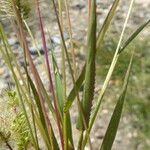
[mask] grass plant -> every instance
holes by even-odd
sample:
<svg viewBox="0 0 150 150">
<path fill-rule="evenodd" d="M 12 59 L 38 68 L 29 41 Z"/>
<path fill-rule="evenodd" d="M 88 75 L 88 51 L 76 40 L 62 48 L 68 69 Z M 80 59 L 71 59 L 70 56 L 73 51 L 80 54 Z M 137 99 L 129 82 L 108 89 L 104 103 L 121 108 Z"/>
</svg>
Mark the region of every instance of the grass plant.
<svg viewBox="0 0 150 150">
<path fill-rule="evenodd" d="M 18 38 L 21 47 L 25 65 L 23 74 L 21 70 L 22 68 L 18 62 L 8 41 L 8 37 L 4 30 L 4 28 L 0 23 L 0 37 L 1 41 L 0 50 L 3 58 L 11 73 L 11 76 L 15 84 L 13 88 L 15 93 L 14 100 L 18 99 L 17 106 L 20 110 L 14 121 L 14 130 L 19 136 L 14 143 L 17 143 L 22 140 L 18 145 L 18 149 L 28 149 L 28 148 L 40 150 L 44 144 L 44 149 L 53 150 L 72 150 L 76 149 L 80 150 L 84 150 L 86 145 L 89 145 L 90 149 L 92 150 L 93 148 L 91 140 L 91 131 L 96 120 L 102 101 L 110 80 L 120 57 L 128 46 L 147 25 L 149 24 L 150 20 L 143 24 L 137 29 L 123 42 L 123 37 L 124 37 L 131 11 L 134 5 L 134 0 L 131 0 L 118 42 L 109 68 L 102 87 L 99 91 L 97 99 L 94 99 L 95 93 L 96 61 L 97 52 L 101 50 L 101 48 L 104 43 L 104 39 L 114 17 L 120 1 L 118 0 L 114 0 L 107 16 L 100 29 L 97 25 L 96 0 L 87 0 L 88 15 L 87 13 L 88 21 L 87 40 L 85 50 L 87 54 L 85 64 L 79 76 L 77 75 L 76 68 L 76 58 L 74 48 L 72 32 L 72 28 L 69 9 L 69 0 L 60 1 L 62 0 L 54 0 L 48 2 L 53 4 L 54 12 L 56 19 L 61 40 L 62 65 L 60 69 L 53 48 L 48 53 L 44 23 L 40 7 L 41 3 L 37 0 L 33 1 L 36 7 L 32 7 L 29 1 L 17 0 L 1 0 L 0 5 L 0 12 L 3 17 L 8 19 L 15 29 L 14 31 Z M 112 115 L 102 143 L 98 148 L 101 150 L 109 150 L 112 148 L 118 128 L 124 104 L 134 53 L 131 51 L 130 61 L 126 70 L 122 87 L 119 93 L 119 97 Z M 36 9 L 41 35 L 41 41 L 44 52 L 44 60 L 41 56 L 41 62 L 46 66 L 42 68 L 47 75 L 47 80 L 49 88 L 47 89 L 42 81 L 40 73 L 35 65 L 30 53 L 26 35 L 31 36 L 32 41 L 36 46 L 36 40 L 33 35 L 26 20 L 29 17 L 31 9 Z M 74 144 L 74 134 L 72 128 L 71 116 L 70 111 L 75 100 L 77 101 L 78 111 L 77 129 L 80 134 L 78 140 L 78 144 Z M 65 11 L 67 18 L 69 36 L 71 48 L 71 56 L 69 55 L 69 51 L 64 36 L 64 28 L 62 12 Z M 9 136 L 5 136 L 4 131 L 0 131 L 0 135 L 1 139 L 9 149 L 13 149 L 13 145 L 9 144 Z M 67 86 L 66 80 L 72 80 L 72 88 L 67 95 L 67 90 L 71 88 Z M 79 95 L 81 86 L 83 86 L 82 96 Z M 70 79 L 68 79 L 67 72 L 69 68 Z M 21 124 L 18 128 L 17 124 Z M 92 106 L 96 103 L 95 107 Z"/>
</svg>

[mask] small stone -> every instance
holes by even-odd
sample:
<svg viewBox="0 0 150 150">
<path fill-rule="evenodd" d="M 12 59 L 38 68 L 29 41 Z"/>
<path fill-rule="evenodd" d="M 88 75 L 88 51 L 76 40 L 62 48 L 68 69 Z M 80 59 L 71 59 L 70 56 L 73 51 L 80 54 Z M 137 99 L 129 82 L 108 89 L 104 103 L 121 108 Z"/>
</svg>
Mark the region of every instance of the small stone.
<svg viewBox="0 0 150 150">
<path fill-rule="evenodd" d="M 5 69 L 4 68 L 0 68 L 0 75 L 3 75 L 5 73 Z"/>
<path fill-rule="evenodd" d="M 128 138 L 132 138 L 132 133 L 128 133 L 127 136 Z"/>
<path fill-rule="evenodd" d="M 85 150 L 89 150 L 89 149 L 86 145 Z"/>
<path fill-rule="evenodd" d="M 105 136 L 99 133 L 96 133 L 95 135 L 97 139 L 103 139 L 104 137 Z"/>
<path fill-rule="evenodd" d="M 44 51 L 41 45 L 38 45 L 36 49 L 36 47 L 32 46 L 34 47 L 30 47 L 29 52 L 30 50 L 31 55 L 38 55 L 38 53 L 37 49 L 39 50 L 40 54 L 44 54 Z"/>
<path fill-rule="evenodd" d="M 5 81 L 6 80 L 9 80 L 11 78 L 9 74 L 10 73 L 6 73 L 4 76 Z"/>
<path fill-rule="evenodd" d="M 39 44 L 39 45 L 36 46 L 38 47 L 33 46 L 29 48 L 29 50 L 32 56 L 33 55 L 38 55 L 38 51 L 37 51 L 38 49 L 41 55 L 45 54 L 44 53 L 43 45 Z M 52 49 L 52 45 L 51 45 L 47 43 L 47 49 L 50 50 Z"/>
<path fill-rule="evenodd" d="M 84 4 L 77 4 L 74 6 L 72 6 L 72 9 L 79 10 L 81 10 L 86 7 L 85 6 Z"/>
<path fill-rule="evenodd" d="M 6 83 L 4 82 L 5 81 L 0 79 L 0 93 L 1 93 L 3 89 L 7 87 Z"/>
<path fill-rule="evenodd" d="M 61 43 L 61 38 L 59 34 L 57 35 L 53 36 L 52 35 L 51 40 L 54 45 L 60 45 Z M 64 38 L 65 42 L 69 37 L 67 33 L 63 33 Z"/>
<path fill-rule="evenodd" d="M 8 40 L 9 45 L 13 46 L 19 44 L 18 40 L 14 37 L 9 39 Z"/>
<path fill-rule="evenodd" d="M 61 40 L 59 36 L 53 36 L 51 39 L 53 44 L 57 44 L 55 45 L 60 44 L 61 44 Z"/>
<path fill-rule="evenodd" d="M 104 109 L 102 110 L 103 114 L 108 114 L 109 111 L 106 109 Z"/>
</svg>

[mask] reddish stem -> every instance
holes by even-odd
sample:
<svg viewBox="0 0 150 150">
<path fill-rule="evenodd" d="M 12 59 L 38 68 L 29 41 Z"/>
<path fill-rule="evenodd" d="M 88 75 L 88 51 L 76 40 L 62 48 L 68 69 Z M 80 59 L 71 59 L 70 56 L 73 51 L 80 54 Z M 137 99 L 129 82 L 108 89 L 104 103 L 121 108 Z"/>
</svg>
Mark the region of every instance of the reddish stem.
<svg viewBox="0 0 150 150">
<path fill-rule="evenodd" d="M 21 38 L 20 43 L 25 52 L 26 57 L 27 56 L 29 63 L 30 68 L 31 66 L 31 70 L 34 76 L 37 87 L 38 93 L 40 100 L 40 101 L 44 115 L 45 120 L 47 129 L 49 129 L 50 126 L 50 128 L 51 129 L 51 124 L 47 114 L 45 104 L 44 106 L 44 101 L 40 88 L 40 83 L 42 83 L 42 82 L 35 66 L 33 62 L 32 58 L 30 54 L 29 49 L 26 38 L 23 28 L 23 23 L 20 15 L 17 8 L 16 7 L 16 2 L 17 1 L 13 0 L 13 8 L 16 14 L 18 26 L 19 27 L 19 31 L 18 32 Z M 50 130 L 50 132 L 52 131 Z"/>
<path fill-rule="evenodd" d="M 51 68 L 49 64 L 48 51 L 46 43 L 46 40 L 44 31 L 42 19 L 40 10 L 39 5 L 39 1 L 37 0 L 37 7 L 39 18 L 40 27 L 42 40 L 43 47 L 45 54 L 45 58 L 47 66 L 48 74 L 49 81 L 50 85 L 50 91 L 52 94 L 53 99 L 54 101 L 54 105 L 56 113 L 56 119 L 57 123 L 60 136 L 61 140 L 62 148 L 64 149 L 63 134 L 61 128 L 60 121 L 60 117 L 57 104 L 57 100 L 55 94 L 53 83 L 52 78 Z"/>
<path fill-rule="evenodd" d="M 90 15 L 91 4 L 91 0 L 88 0 L 88 18 Z"/>
</svg>

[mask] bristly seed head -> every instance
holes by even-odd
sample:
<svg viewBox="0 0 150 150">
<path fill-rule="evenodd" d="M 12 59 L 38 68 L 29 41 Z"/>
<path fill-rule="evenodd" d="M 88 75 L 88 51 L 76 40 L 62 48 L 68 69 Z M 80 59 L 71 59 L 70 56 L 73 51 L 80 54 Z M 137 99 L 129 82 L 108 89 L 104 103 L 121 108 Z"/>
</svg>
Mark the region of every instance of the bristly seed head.
<svg viewBox="0 0 150 150">
<path fill-rule="evenodd" d="M 4 19 L 11 18 L 15 16 L 13 9 L 12 0 L 0 0 L 0 17 L 2 17 Z M 29 0 L 15 0 L 16 2 L 17 8 L 19 11 L 23 19 L 25 19 L 29 17 L 30 9 L 31 11 L 31 6 Z"/>
</svg>

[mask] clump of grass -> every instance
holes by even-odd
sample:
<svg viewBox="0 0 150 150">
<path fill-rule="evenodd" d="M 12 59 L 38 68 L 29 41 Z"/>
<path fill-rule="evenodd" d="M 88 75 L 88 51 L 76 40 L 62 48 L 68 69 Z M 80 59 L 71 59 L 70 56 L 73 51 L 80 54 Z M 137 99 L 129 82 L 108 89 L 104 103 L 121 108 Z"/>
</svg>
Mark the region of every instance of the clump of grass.
<svg viewBox="0 0 150 150">
<path fill-rule="evenodd" d="M 44 25 L 41 13 L 39 0 L 35 0 L 41 35 L 41 41 L 43 45 L 45 67 L 43 71 L 46 71 L 49 87 L 48 91 L 45 87 L 41 79 L 40 74 L 37 70 L 30 53 L 26 35 L 29 34 L 32 38 L 35 41 L 26 21 L 26 16 L 24 12 L 28 12 L 31 8 L 27 9 L 23 4 L 23 1 L 12 0 L 8 0 L 2 3 L 3 11 L 9 18 L 13 27 L 16 27 L 14 31 L 19 39 L 21 48 L 22 46 L 25 65 L 24 68 L 25 76 L 21 72 L 21 68 L 9 45 L 7 37 L 1 24 L 0 27 L 0 36 L 2 40 L 2 44 L 0 48 L 1 53 L 8 67 L 12 74 L 12 78 L 14 79 L 18 102 L 19 107 L 21 107 L 21 112 L 16 117 L 14 123 L 15 127 L 14 129 L 15 133 L 19 133 L 18 145 L 22 148 L 24 146 L 27 150 L 27 146 L 30 140 L 32 141 L 32 147 L 39 150 L 41 146 L 39 139 L 43 140 L 46 149 L 53 150 L 63 149 L 64 150 L 72 150 L 76 148 L 83 150 L 88 143 L 91 149 L 93 149 L 90 136 L 91 131 L 95 122 L 105 93 L 121 53 L 123 55 L 125 49 L 138 34 L 142 31 L 145 26 L 149 24 L 150 20 L 143 24 L 123 43 L 123 39 L 133 4 L 134 0 L 131 0 L 119 40 L 115 49 L 115 51 L 103 85 L 99 92 L 97 101 L 94 98 L 95 92 L 96 58 L 97 53 L 96 52 L 100 50 L 104 40 L 107 31 L 115 14 L 119 1 L 119 0 L 114 1 L 108 14 L 100 30 L 96 31 L 97 27 L 96 0 L 89 0 L 87 4 L 88 8 L 88 25 L 86 49 L 87 49 L 87 56 L 85 64 L 78 77 L 76 73 L 76 59 L 75 59 L 70 18 L 69 9 L 69 2 L 66 0 L 64 4 L 69 26 L 70 39 L 72 48 L 72 55 L 73 63 L 71 62 L 64 36 L 64 32 L 62 14 L 62 3 L 58 0 L 58 6 L 59 10 L 57 11 L 56 1 L 52 0 L 52 2 L 61 38 L 62 62 L 62 69 L 58 67 L 57 59 L 52 49 L 49 55 L 44 30 Z M 112 116 L 101 146 L 99 146 L 99 149 L 104 150 L 111 149 L 115 138 L 120 120 L 125 99 L 126 92 L 133 59 L 133 55 L 132 53 L 124 79 L 123 85 Z M 80 137 L 77 145 L 74 144 L 72 127 L 70 110 L 72 105 L 75 100 L 77 100 L 78 109 L 79 115 L 77 123 L 77 128 L 79 129 Z M 70 74 L 73 87 L 68 96 L 67 93 L 67 88 L 70 89 L 66 83 L 67 78 L 66 73 L 67 72 L 66 63 L 67 63 Z M 83 90 L 82 97 L 79 96 L 79 90 L 83 84 Z M 59 137 L 54 130 L 56 124 Z M 95 107 L 92 109 L 94 101 L 96 103 Z M 55 119 L 53 124 L 50 118 Z M 21 125 L 16 129 L 17 124 Z M 15 66 L 18 70 L 13 70 Z M 20 83 L 19 79 L 22 81 L 23 85 Z M 50 57 L 52 62 L 50 66 Z M 50 112 L 53 116 L 50 117 Z M 23 28 L 26 27 L 27 31 Z M 9 15 L 10 11 L 12 15 Z"/>
</svg>

